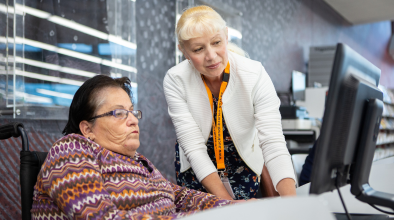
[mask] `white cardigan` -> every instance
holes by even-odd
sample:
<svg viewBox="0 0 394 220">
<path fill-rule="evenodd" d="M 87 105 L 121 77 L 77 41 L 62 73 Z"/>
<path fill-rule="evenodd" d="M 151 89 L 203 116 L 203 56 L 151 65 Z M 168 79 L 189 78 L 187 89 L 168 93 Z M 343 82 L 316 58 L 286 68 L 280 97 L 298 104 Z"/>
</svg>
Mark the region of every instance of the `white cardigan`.
<svg viewBox="0 0 394 220">
<path fill-rule="evenodd" d="M 295 179 L 292 163 L 284 138 L 281 125 L 281 116 L 279 112 L 280 101 L 276 94 L 272 81 L 260 62 L 254 61 L 228 51 L 230 66 L 230 79 L 222 98 L 223 102 L 223 115 L 230 134 L 240 156 L 253 171 L 260 176 L 265 162 L 275 187 L 281 179 L 288 178 Z M 185 60 L 168 71 L 164 79 L 164 91 L 168 106 L 168 111 L 174 125 L 180 150 L 181 173 L 192 167 L 200 183 L 208 175 L 217 171 L 208 155 L 206 145 L 212 126 L 212 114 L 207 93 L 200 73 Z"/>
</svg>

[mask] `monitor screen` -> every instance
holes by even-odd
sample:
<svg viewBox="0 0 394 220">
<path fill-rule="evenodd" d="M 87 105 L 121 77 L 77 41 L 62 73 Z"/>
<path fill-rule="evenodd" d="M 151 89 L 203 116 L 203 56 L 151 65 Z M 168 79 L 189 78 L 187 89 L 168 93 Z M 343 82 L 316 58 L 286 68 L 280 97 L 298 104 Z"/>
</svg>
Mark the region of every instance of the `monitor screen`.
<svg viewBox="0 0 394 220">
<path fill-rule="evenodd" d="M 292 93 L 293 99 L 294 101 L 299 100 L 300 100 L 304 101 L 305 99 L 306 79 L 306 77 L 305 73 L 300 72 L 296 71 L 292 71 L 292 86 L 291 84 L 292 89 Z"/>
<path fill-rule="evenodd" d="M 385 194 L 374 190 L 369 186 L 368 181 L 374 154 L 379 127 L 383 106 L 383 97 L 382 93 L 378 88 L 380 76 L 380 69 L 379 69 L 349 47 L 343 44 L 338 44 L 333 65 L 327 99 L 320 136 L 316 146 L 316 152 L 312 168 L 310 193 L 314 194 L 318 194 L 338 188 L 346 184 L 351 183 L 351 192 L 358 199 L 365 202 L 375 204 L 391 207 L 394 207 L 393 195 Z"/>
<path fill-rule="evenodd" d="M 311 178 L 311 193 L 321 193 L 335 189 L 336 173 L 338 170 L 344 175 L 340 177 L 339 186 L 346 185 L 350 166 L 353 162 L 354 156 L 359 139 L 360 129 L 365 118 L 364 111 L 367 100 L 375 98 L 382 100 L 382 94 L 377 87 L 379 82 L 380 74 L 380 70 L 346 45 L 338 44 L 333 66 L 325 109 L 320 137 L 316 146 L 316 153 L 313 166 Z"/>
</svg>

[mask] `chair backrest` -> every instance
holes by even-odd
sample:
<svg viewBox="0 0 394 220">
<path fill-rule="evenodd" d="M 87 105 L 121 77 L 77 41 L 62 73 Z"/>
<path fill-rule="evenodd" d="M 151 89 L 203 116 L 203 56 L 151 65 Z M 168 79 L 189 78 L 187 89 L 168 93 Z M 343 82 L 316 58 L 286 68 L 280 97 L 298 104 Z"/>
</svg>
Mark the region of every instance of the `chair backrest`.
<svg viewBox="0 0 394 220">
<path fill-rule="evenodd" d="M 20 182 L 21 190 L 22 220 L 26 220 L 31 219 L 31 215 L 30 211 L 32 207 L 34 187 L 37 181 L 37 177 L 48 153 L 49 152 L 25 151 L 20 151 Z"/>
<path fill-rule="evenodd" d="M 32 207 L 34 187 L 36 183 L 38 174 L 45 159 L 48 153 L 44 152 L 30 151 L 29 146 L 28 138 L 22 123 L 14 122 L 16 123 L 12 123 L 0 126 L 0 140 L 7 139 L 13 137 L 17 138 L 17 137 L 21 136 L 22 142 L 22 149 L 20 152 L 20 171 L 19 178 L 20 176 L 21 196 L 22 218 L 24 220 L 31 220 L 31 215 L 30 211 Z"/>
</svg>

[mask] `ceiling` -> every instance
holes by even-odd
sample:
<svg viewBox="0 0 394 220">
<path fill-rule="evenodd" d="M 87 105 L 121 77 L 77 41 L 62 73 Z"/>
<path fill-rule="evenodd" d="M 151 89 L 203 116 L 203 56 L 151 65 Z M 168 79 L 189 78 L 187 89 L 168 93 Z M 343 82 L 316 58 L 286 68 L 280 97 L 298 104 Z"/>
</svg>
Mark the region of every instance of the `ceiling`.
<svg viewBox="0 0 394 220">
<path fill-rule="evenodd" d="M 394 0 L 323 0 L 328 4 L 348 21 L 353 24 L 358 24 L 369 23 L 388 20 L 394 21 Z"/>
</svg>

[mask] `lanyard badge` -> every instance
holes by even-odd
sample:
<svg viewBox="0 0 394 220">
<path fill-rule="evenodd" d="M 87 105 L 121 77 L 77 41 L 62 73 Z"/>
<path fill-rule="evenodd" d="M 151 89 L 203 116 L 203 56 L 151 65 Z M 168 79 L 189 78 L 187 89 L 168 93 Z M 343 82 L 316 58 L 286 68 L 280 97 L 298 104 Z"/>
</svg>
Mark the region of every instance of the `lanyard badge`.
<svg viewBox="0 0 394 220">
<path fill-rule="evenodd" d="M 221 85 L 218 99 L 216 119 L 216 123 L 215 124 L 214 114 L 212 94 L 205 81 L 204 77 L 202 76 L 206 89 L 210 103 L 211 107 L 212 115 L 212 125 L 213 131 L 214 147 L 217 165 L 217 169 L 222 172 L 225 170 L 224 155 L 224 145 L 223 134 L 222 105 L 222 96 L 225 90 L 229 80 L 230 67 L 230 63 L 228 62 L 226 67 L 224 71 L 223 79 Z"/>
</svg>

